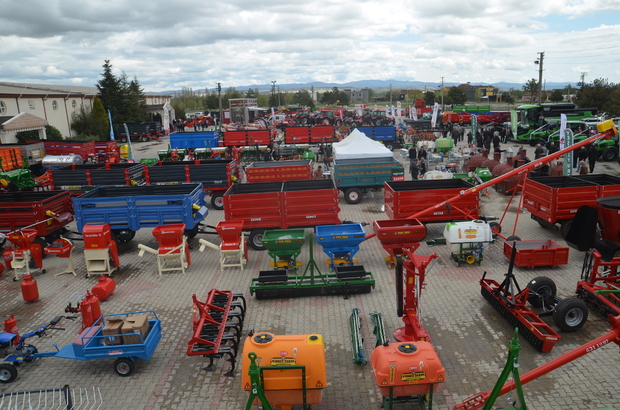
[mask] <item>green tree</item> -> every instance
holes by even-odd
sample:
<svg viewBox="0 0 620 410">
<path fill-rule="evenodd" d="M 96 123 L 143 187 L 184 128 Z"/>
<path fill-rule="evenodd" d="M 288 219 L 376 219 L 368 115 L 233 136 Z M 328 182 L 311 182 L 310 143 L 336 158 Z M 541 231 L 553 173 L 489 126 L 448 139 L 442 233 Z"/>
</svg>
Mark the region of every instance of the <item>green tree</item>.
<svg viewBox="0 0 620 410">
<path fill-rule="evenodd" d="M 537 100 L 538 92 L 538 81 L 535 79 L 531 79 L 522 87 L 524 92 L 524 93 L 529 94 L 533 97 L 531 97 L 531 102 L 533 102 Z"/>
<path fill-rule="evenodd" d="M 548 99 L 552 102 L 556 103 L 562 101 L 564 97 L 563 98 L 563 94 L 562 90 L 558 89 L 555 89 L 551 94 Z"/>
<path fill-rule="evenodd" d="M 293 94 L 293 98 L 292 99 L 293 103 L 298 105 L 302 107 L 309 107 L 307 106 L 314 108 L 314 103 L 310 94 L 307 90 L 303 89 Z"/>
<path fill-rule="evenodd" d="M 33 130 L 31 131 L 25 131 L 16 133 L 16 137 L 19 144 L 24 144 L 28 141 L 32 141 L 39 140 L 39 130 Z M 52 126 L 49 125 L 45 126 L 46 138 L 52 140 L 62 140 L 63 138 L 62 133 L 56 128 Z"/>
<path fill-rule="evenodd" d="M 124 71 L 121 76 L 115 76 L 112 72 L 112 66 L 109 60 L 105 60 L 103 67 L 102 77 L 96 85 L 99 91 L 99 95 L 105 109 L 111 112 L 114 123 L 119 125 L 128 122 L 140 122 L 144 121 L 148 118 L 145 103 L 145 99 L 143 91 L 137 78 L 129 81 Z"/>
<path fill-rule="evenodd" d="M 591 84 L 587 84 L 581 87 L 577 92 L 575 102 L 580 108 L 587 108 L 591 107 L 596 108 L 601 112 L 605 112 L 611 116 L 616 116 L 618 113 L 620 85 L 609 82 L 607 79 L 600 78 L 594 80 Z"/>
<path fill-rule="evenodd" d="M 87 110 L 83 105 L 78 112 L 73 112 L 71 126 L 76 135 L 89 136 L 95 136 L 100 140 L 109 140 L 109 119 L 101 100 L 96 96 L 93 101 L 93 106 L 92 110 Z"/>
<path fill-rule="evenodd" d="M 467 97 L 465 92 L 462 88 L 458 87 L 451 87 L 447 94 L 449 99 L 451 99 L 451 103 L 449 104 L 455 104 L 460 105 L 465 104 L 466 100 L 467 102 Z"/>
<path fill-rule="evenodd" d="M 435 93 L 432 91 L 427 91 L 424 95 L 424 101 L 425 105 L 430 106 L 434 105 L 435 101 Z"/>
<path fill-rule="evenodd" d="M 512 104 L 514 103 L 514 99 L 510 93 L 508 92 L 503 92 L 501 98 L 504 103 Z"/>
</svg>

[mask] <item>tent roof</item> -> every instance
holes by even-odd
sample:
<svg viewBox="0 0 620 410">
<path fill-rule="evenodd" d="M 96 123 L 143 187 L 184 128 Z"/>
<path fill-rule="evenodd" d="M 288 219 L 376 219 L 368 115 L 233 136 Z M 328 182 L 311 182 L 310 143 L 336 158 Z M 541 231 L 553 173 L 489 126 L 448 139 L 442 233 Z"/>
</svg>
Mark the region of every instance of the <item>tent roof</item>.
<svg viewBox="0 0 620 410">
<path fill-rule="evenodd" d="M 333 144 L 335 159 L 378 158 L 393 158 L 393 153 L 382 144 L 369 138 L 357 129 L 354 129 L 351 134 L 341 141 Z"/>
</svg>

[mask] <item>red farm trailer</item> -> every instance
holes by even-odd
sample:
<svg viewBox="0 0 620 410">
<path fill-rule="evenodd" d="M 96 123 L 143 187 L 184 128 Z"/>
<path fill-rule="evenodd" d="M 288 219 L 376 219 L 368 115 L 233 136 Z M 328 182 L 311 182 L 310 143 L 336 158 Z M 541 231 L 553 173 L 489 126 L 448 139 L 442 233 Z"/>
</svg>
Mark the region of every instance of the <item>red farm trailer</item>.
<svg viewBox="0 0 620 410">
<path fill-rule="evenodd" d="M 334 136 L 335 130 L 333 126 L 314 126 L 310 128 L 310 143 L 317 143 L 334 142 Z"/>
<path fill-rule="evenodd" d="M 604 174 L 590 174 L 586 175 L 541 177 L 529 178 L 525 180 L 523 191 L 523 200 L 524 206 L 531 214 L 531 218 L 537 221 L 541 226 L 558 229 L 556 224 L 560 225 L 559 232 L 565 238 L 574 217 L 580 206 L 584 205 L 596 207 L 598 198 L 620 196 L 620 177 Z"/>
<path fill-rule="evenodd" d="M 43 142 L 45 149 L 45 153 L 48 155 L 60 155 L 75 154 L 80 156 L 84 161 L 88 160 L 90 156 L 94 155 L 96 152 L 95 142 L 93 141 L 58 140 L 44 140 L 40 141 L 26 141 L 29 143 Z"/>
<path fill-rule="evenodd" d="M 339 213 L 339 191 L 331 180 L 317 180 L 274 182 L 239 184 L 232 185 L 224 195 L 225 221 L 243 221 L 243 230 L 250 230 L 249 243 L 256 251 L 265 249 L 262 240 L 264 231 L 270 229 L 285 229 L 340 224 Z"/>
<path fill-rule="evenodd" d="M 304 126 L 296 126 L 294 127 L 287 127 L 285 130 L 285 142 L 288 144 L 298 144 L 303 143 L 305 144 L 310 142 L 310 127 Z"/>
<path fill-rule="evenodd" d="M 253 162 L 245 168 L 247 183 L 263 182 L 274 182 L 283 181 L 306 180 L 312 179 L 313 168 L 311 160 L 292 160 L 288 161 Z"/>
<path fill-rule="evenodd" d="M 430 180 L 390 182 L 384 182 L 384 197 L 385 211 L 390 219 L 402 219 L 429 208 L 435 208 L 431 211 L 418 218 L 421 222 L 445 222 L 454 220 L 479 219 L 479 197 L 476 195 L 460 198 L 449 207 L 437 205 L 467 189 L 471 189 L 474 185 L 462 179 L 445 179 L 443 180 Z"/>
<path fill-rule="evenodd" d="M 109 163 L 107 164 L 73 164 L 48 171 L 50 177 L 50 184 L 53 189 L 70 191 L 72 195 L 80 195 L 87 191 L 97 186 L 121 186 L 144 185 L 145 181 L 145 174 L 143 164 L 127 163 Z"/>
</svg>

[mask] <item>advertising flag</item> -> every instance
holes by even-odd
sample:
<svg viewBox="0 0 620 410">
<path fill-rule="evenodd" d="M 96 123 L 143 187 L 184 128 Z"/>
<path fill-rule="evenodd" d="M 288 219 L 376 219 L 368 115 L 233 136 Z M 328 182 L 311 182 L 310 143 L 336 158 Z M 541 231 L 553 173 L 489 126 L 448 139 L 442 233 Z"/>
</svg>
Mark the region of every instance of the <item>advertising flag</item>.
<svg viewBox="0 0 620 410">
<path fill-rule="evenodd" d="M 438 114 L 439 106 L 438 102 L 435 102 L 434 104 L 432 117 L 431 121 L 431 125 L 434 129 L 436 126 L 436 125 Z"/>
<path fill-rule="evenodd" d="M 112 118 L 110 110 L 108 108 L 108 114 L 110 126 L 110 140 L 114 141 L 115 139 L 114 135 L 114 131 L 112 122 Z"/>
</svg>

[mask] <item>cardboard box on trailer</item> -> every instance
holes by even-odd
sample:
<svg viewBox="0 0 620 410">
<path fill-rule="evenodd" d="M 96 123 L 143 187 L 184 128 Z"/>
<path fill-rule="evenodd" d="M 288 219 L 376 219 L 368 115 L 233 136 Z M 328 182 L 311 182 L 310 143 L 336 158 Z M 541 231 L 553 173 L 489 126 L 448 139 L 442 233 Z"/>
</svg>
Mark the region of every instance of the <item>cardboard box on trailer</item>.
<svg viewBox="0 0 620 410">
<path fill-rule="evenodd" d="M 126 318 L 122 327 L 122 331 L 124 344 L 142 344 L 148 333 L 149 329 L 149 323 L 147 314 L 135 314 L 137 315 L 129 316 Z"/>
<path fill-rule="evenodd" d="M 104 343 L 107 345 L 119 345 L 123 344 L 122 327 L 125 322 L 121 319 L 108 319 L 101 333 L 105 336 L 110 336 L 104 338 Z"/>
</svg>

